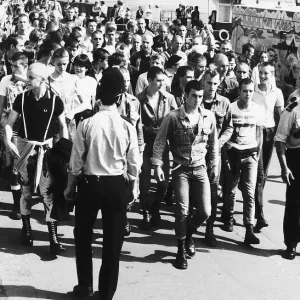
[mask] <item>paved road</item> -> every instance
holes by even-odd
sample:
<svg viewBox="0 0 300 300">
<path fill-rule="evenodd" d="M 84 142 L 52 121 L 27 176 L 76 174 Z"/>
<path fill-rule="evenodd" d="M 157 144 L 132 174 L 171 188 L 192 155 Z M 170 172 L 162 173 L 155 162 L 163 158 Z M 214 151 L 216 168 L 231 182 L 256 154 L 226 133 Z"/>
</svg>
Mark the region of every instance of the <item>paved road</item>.
<svg viewBox="0 0 300 300">
<path fill-rule="evenodd" d="M 162 210 L 163 215 L 162 228 L 148 233 L 142 232 L 136 227 L 141 217 L 137 210 L 129 214 L 134 232 L 126 240 L 123 247 L 121 259 L 119 284 L 115 300 L 197 300 L 201 299 L 242 300 L 281 299 L 279 300 L 299 299 L 300 258 L 299 254 L 293 262 L 281 259 L 280 252 L 284 247 L 282 229 L 285 187 L 279 178 L 280 171 L 276 155 L 274 154 L 265 193 L 265 212 L 270 225 L 260 234 L 261 244 L 254 247 L 247 247 L 243 245 L 245 231 L 242 225 L 242 209 L 241 194 L 237 198 L 236 216 L 238 223 L 233 233 L 226 233 L 217 226 L 216 231 L 219 242 L 218 248 L 212 249 L 204 245 L 204 227 L 199 228 L 195 241 L 198 255 L 189 261 L 189 268 L 185 270 L 178 270 L 173 267 L 176 251 L 176 242 L 174 236 L 174 216 L 172 210 L 163 205 Z M 0 192 L 0 299 L 71 299 L 67 294 L 77 282 L 74 256 L 73 219 L 59 227 L 61 241 L 67 246 L 67 251 L 55 260 L 48 252 L 48 236 L 43 219 L 42 204 L 34 204 L 32 216 L 32 226 L 34 230 L 34 247 L 28 248 L 19 245 L 21 222 L 11 220 L 7 217 L 11 207 L 11 195 L 7 192 Z M 97 287 L 97 275 L 101 261 L 102 236 L 101 221 L 98 220 L 95 228 L 94 245 L 94 287 Z"/>
</svg>

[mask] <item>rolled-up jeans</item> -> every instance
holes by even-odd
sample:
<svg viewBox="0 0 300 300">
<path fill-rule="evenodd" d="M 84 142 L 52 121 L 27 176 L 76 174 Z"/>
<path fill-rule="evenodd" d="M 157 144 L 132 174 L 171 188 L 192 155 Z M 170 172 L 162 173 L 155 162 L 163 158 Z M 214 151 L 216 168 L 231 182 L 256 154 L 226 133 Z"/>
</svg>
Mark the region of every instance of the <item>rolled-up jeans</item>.
<svg viewBox="0 0 300 300">
<path fill-rule="evenodd" d="M 194 229 L 198 228 L 209 216 L 211 212 L 211 195 L 210 184 L 207 173 L 207 168 L 203 165 L 196 167 L 189 167 L 181 166 L 172 172 L 172 180 L 176 204 L 175 211 L 176 216 L 175 219 L 175 233 L 177 238 L 182 239 L 186 237 L 188 226 L 190 226 Z M 195 209 L 191 211 L 190 206 Z"/>
<path fill-rule="evenodd" d="M 253 225 L 254 219 L 254 209 L 255 205 L 254 201 L 255 189 L 257 177 L 257 171 L 258 161 L 257 154 L 256 152 L 244 158 L 240 158 L 240 161 L 238 165 L 237 172 L 233 173 L 227 165 L 225 171 L 227 187 L 226 188 L 226 192 L 224 204 L 224 216 L 227 221 L 233 220 L 234 209 L 235 201 L 235 194 L 240 182 L 243 200 L 243 219 L 244 225 Z"/>
</svg>

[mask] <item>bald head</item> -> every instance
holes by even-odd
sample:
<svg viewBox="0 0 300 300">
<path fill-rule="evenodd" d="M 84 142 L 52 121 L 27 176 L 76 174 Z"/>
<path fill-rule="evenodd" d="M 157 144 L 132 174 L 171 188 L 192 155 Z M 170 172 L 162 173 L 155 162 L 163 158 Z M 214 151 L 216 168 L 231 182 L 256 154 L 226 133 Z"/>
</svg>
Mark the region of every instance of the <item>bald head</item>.
<svg viewBox="0 0 300 300">
<path fill-rule="evenodd" d="M 152 48 L 153 42 L 153 37 L 150 35 L 144 35 L 142 39 L 142 47 L 145 52 L 149 52 L 150 53 Z"/>
<path fill-rule="evenodd" d="M 241 62 L 237 64 L 235 73 L 237 81 L 239 82 L 244 79 L 247 78 L 249 78 L 250 73 L 250 69 L 249 65 L 244 62 Z"/>
<path fill-rule="evenodd" d="M 39 91 L 45 87 L 46 80 L 49 75 L 49 71 L 46 65 L 45 65 L 41 63 L 34 63 L 28 67 L 27 74 L 27 86 L 29 90 L 33 90 Z"/>
<path fill-rule="evenodd" d="M 48 70 L 47 66 L 41 63 L 36 62 L 36 63 L 31 64 L 28 68 L 28 72 L 29 72 L 34 75 L 42 78 L 45 79 L 48 77 Z"/>
<path fill-rule="evenodd" d="M 229 61 L 227 56 L 221 53 L 215 55 L 213 62 L 215 64 L 220 75 L 222 77 L 226 76 L 226 75 L 228 71 L 229 65 Z"/>
<path fill-rule="evenodd" d="M 183 45 L 183 40 L 181 36 L 177 35 L 176 34 L 173 38 L 171 43 L 172 49 L 173 52 L 180 51 L 181 51 L 181 49 Z"/>
</svg>

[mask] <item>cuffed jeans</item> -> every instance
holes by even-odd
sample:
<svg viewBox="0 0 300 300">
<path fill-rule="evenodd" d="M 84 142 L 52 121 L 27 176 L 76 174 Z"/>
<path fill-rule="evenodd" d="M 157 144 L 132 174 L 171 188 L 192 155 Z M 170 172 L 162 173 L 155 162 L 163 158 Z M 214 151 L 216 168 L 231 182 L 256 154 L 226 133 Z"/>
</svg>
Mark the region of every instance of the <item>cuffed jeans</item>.
<svg viewBox="0 0 300 300">
<path fill-rule="evenodd" d="M 21 187 L 22 193 L 20 201 L 20 211 L 22 215 L 29 215 L 31 212 L 31 200 L 33 192 L 33 188 L 34 178 L 36 166 L 36 161 L 37 155 L 35 155 L 30 157 L 24 165 L 19 171 L 21 178 L 21 183 L 22 181 Z M 49 173 L 48 169 L 44 164 L 39 183 L 39 187 L 40 193 L 43 199 L 46 222 L 56 221 L 51 216 L 52 211 L 53 207 L 53 192 L 51 191 L 52 179 Z"/>
<path fill-rule="evenodd" d="M 263 193 L 267 178 L 269 166 L 271 161 L 274 145 L 274 140 L 273 140 L 275 132 L 275 128 L 268 128 L 263 130 L 263 141 L 261 153 L 258 163 L 258 167 L 257 180 L 255 192 L 255 216 L 258 220 L 264 218 L 263 211 Z"/>
<path fill-rule="evenodd" d="M 253 225 L 254 219 L 254 200 L 255 188 L 257 177 L 257 154 L 255 153 L 245 158 L 240 159 L 239 167 L 236 174 L 232 173 L 227 165 L 225 172 L 227 186 L 226 191 L 224 202 L 224 210 L 223 212 L 225 220 L 229 221 L 233 220 L 234 209 L 235 201 L 235 197 L 236 191 L 240 183 L 243 199 L 243 219 L 244 225 Z"/>
<path fill-rule="evenodd" d="M 182 239 L 186 237 L 188 226 L 190 226 L 194 229 L 196 229 L 209 217 L 211 210 L 211 195 L 210 184 L 207 173 L 206 167 L 202 165 L 198 167 L 188 167 L 182 166 L 172 172 L 172 182 L 174 190 L 174 194 L 176 203 L 175 211 L 176 215 L 175 220 L 175 233 L 177 238 Z M 191 207 L 196 208 L 191 215 Z"/>
</svg>

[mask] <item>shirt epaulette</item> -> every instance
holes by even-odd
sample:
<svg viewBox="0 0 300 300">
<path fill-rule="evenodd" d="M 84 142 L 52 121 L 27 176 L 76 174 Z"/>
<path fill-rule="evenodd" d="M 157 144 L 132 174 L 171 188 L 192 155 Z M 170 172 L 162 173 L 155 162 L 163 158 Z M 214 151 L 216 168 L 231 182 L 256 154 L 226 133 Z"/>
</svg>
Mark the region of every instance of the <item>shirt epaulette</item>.
<svg viewBox="0 0 300 300">
<path fill-rule="evenodd" d="M 289 113 L 290 112 L 298 105 L 298 102 L 294 102 L 290 104 L 286 109 Z"/>
</svg>

